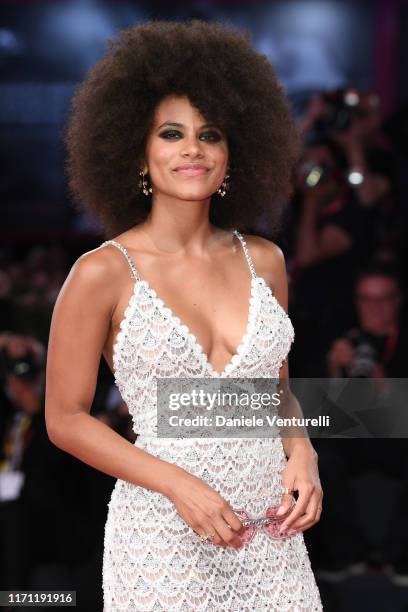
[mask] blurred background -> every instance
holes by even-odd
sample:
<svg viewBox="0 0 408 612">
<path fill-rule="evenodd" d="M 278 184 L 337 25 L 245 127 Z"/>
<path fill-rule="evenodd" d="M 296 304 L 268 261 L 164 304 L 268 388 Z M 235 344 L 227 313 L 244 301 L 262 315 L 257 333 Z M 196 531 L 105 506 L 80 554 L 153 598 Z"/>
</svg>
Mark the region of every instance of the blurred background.
<svg viewBox="0 0 408 612">
<path fill-rule="evenodd" d="M 91 0 L 44 2 L 0 1 L 0 162 L 1 166 L 0 289 L 0 589 L 76 589 L 79 610 L 102 611 L 101 579 L 104 523 L 114 479 L 86 466 L 49 443 L 44 424 L 44 369 L 50 321 L 54 302 L 73 262 L 80 254 L 99 245 L 105 238 L 95 221 L 76 210 L 69 200 L 64 173 L 63 128 L 74 87 L 106 50 L 106 44 L 119 30 L 153 18 L 180 20 L 194 18 L 219 21 L 250 29 L 255 47 L 270 58 L 288 95 L 304 141 L 303 154 L 293 175 L 294 197 L 287 204 L 284 227 L 275 239 L 286 255 L 290 291 L 289 310 L 297 334 L 289 360 L 292 377 L 408 377 L 407 303 L 408 207 L 408 1 L 394 0 L 189 1 L 98 2 Z M 315 439 L 325 497 L 321 523 L 305 533 L 311 561 L 320 587 L 325 611 L 408 611 L 408 530 L 405 512 L 408 502 L 408 444 L 406 439 Z M 92 413 L 132 441 L 134 437 L 126 407 L 114 385 L 113 376 L 102 359 Z M 268 210 L 262 224 L 246 230 L 268 237 Z"/>
</svg>

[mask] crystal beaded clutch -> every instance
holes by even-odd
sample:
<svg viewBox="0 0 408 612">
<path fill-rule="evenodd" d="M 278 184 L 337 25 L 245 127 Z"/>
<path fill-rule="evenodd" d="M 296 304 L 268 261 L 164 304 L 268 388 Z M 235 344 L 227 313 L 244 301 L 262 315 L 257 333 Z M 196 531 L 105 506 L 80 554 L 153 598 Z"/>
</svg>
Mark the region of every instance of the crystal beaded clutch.
<svg viewBox="0 0 408 612">
<path fill-rule="evenodd" d="M 276 514 L 280 506 L 271 506 L 266 509 L 264 516 L 256 518 L 251 518 L 246 510 L 233 508 L 233 510 L 239 517 L 246 530 L 244 534 L 238 536 L 244 544 L 252 540 L 257 530 L 261 529 L 267 533 L 272 539 L 283 539 L 292 536 L 279 532 L 279 527 L 296 505 L 294 503 L 287 513 L 281 516 L 277 516 Z"/>
</svg>

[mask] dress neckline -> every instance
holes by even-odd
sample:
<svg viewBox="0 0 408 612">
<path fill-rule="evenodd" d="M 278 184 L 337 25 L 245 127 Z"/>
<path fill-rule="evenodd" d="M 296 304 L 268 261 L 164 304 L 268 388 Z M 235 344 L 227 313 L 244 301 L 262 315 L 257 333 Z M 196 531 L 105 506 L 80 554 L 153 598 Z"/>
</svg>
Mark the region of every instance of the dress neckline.
<svg viewBox="0 0 408 612">
<path fill-rule="evenodd" d="M 157 292 L 152 288 L 147 280 L 143 279 L 135 282 L 134 289 L 135 294 L 139 287 L 144 287 L 154 301 L 156 307 L 167 316 L 171 319 L 178 333 L 190 338 L 193 349 L 201 356 L 202 363 L 212 376 L 219 377 L 224 377 L 240 360 L 247 346 L 248 340 L 251 336 L 252 327 L 256 318 L 256 314 L 257 306 L 259 302 L 256 298 L 256 282 L 262 279 L 251 276 L 250 288 L 248 302 L 248 311 L 245 329 L 240 341 L 234 353 L 228 361 L 221 372 L 216 369 L 211 362 L 208 355 L 204 350 L 202 345 L 195 334 L 190 329 L 157 294 Z M 117 338 L 113 346 L 116 348 Z"/>
<path fill-rule="evenodd" d="M 202 366 L 209 376 L 223 378 L 237 367 L 249 349 L 262 301 L 263 292 L 272 301 L 274 305 L 285 317 L 289 318 L 286 312 L 273 294 L 271 289 L 264 277 L 258 276 L 251 278 L 251 289 L 246 330 L 234 354 L 221 372 L 217 371 L 211 363 L 197 338 L 173 311 L 168 307 L 162 299 L 158 297 L 156 292 L 149 284 L 147 280 L 136 280 L 133 287 L 133 291 L 119 326 L 119 330 L 114 341 L 112 352 L 115 380 L 117 379 L 120 347 L 122 339 L 128 331 L 128 325 L 138 304 L 139 291 L 146 291 L 160 312 L 171 319 L 175 331 L 190 341 L 190 347 L 199 358 Z"/>
<path fill-rule="evenodd" d="M 252 333 L 260 300 L 257 288 L 261 283 L 269 289 L 270 296 L 276 301 L 269 286 L 263 277 L 257 276 L 245 240 L 237 230 L 233 230 L 233 234 L 239 239 L 251 273 L 251 278 L 248 301 L 248 308 L 245 329 L 240 341 L 231 357 L 225 365 L 222 371 L 218 371 L 213 365 L 198 338 L 190 329 L 173 311 L 151 286 L 147 280 L 141 276 L 128 253 L 126 248 L 116 241 L 112 240 L 107 241 L 103 244 L 114 244 L 123 252 L 132 270 L 135 280 L 132 294 L 124 313 L 119 329 L 113 344 L 112 355 L 115 362 L 121 333 L 127 321 L 130 307 L 136 297 L 138 289 L 143 287 L 148 293 L 158 309 L 171 319 L 178 334 L 189 337 L 191 347 L 200 357 L 202 365 L 211 377 L 223 377 L 236 367 L 247 350 Z"/>
</svg>

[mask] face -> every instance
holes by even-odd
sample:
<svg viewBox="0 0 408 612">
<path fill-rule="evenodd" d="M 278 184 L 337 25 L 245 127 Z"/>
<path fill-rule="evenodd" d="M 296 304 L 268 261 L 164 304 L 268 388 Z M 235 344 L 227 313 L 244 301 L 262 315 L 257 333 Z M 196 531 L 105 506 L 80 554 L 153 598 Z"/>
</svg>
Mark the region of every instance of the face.
<svg viewBox="0 0 408 612">
<path fill-rule="evenodd" d="M 383 276 L 368 276 L 359 282 L 357 289 L 357 308 L 361 324 L 366 329 L 374 333 L 383 334 L 397 320 L 400 303 L 400 296 L 397 283 L 393 279 Z"/>
<path fill-rule="evenodd" d="M 225 134 L 216 126 L 209 125 L 197 109 L 192 106 L 188 98 L 183 96 L 168 96 L 160 102 L 156 109 L 152 127 L 147 140 L 146 149 L 146 160 L 144 171 L 149 173 L 148 180 L 152 186 L 154 196 L 165 195 L 183 200 L 198 201 L 208 198 L 220 187 L 227 173 L 228 159 L 228 147 Z"/>
</svg>

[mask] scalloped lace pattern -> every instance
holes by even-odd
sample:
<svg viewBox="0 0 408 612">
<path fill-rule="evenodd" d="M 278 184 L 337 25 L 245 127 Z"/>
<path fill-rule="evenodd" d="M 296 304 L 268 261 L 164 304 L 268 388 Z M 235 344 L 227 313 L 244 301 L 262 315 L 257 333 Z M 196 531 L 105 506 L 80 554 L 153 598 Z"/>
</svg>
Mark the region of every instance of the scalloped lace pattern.
<svg viewBox="0 0 408 612">
<path fill-rule="evenodd" d="M 234 356 L 221 374 L 213 368 L 197 339 L 163 302 L 145 280 L 137 279 L 114 345 L 113 358 L 115 381 L 132 416 L 134 431 L 139 434 L 134 445 L 168 462 L 177 464 L 205 481 L 222 495 L 235 509 L 244 508 L 254 516 L 262 515 L 268 505 L 279 503 L 282 492 L 281 473 L 286 463 L 281 438 L 157 438 L 156 377 L 239 377 L 278 378 L 280 368 L 289 351 L 294 338 L 293 326 L 288 316 L 273 295 L 265 280 L 253 274 L 246 332 Z M 208 612 L 274 610 L 281 612 L 323 610 L 302 533 L 278 542 L 260 530 L 251 542 L 239 550 L 192 542 L 198 536 L 182 519 L 169 499 L 158 493 L 118 479 L 109 502 L 104 541 L 103 572 L 104 612 L 131 611 L 159 611 Z"/>
</svg>

